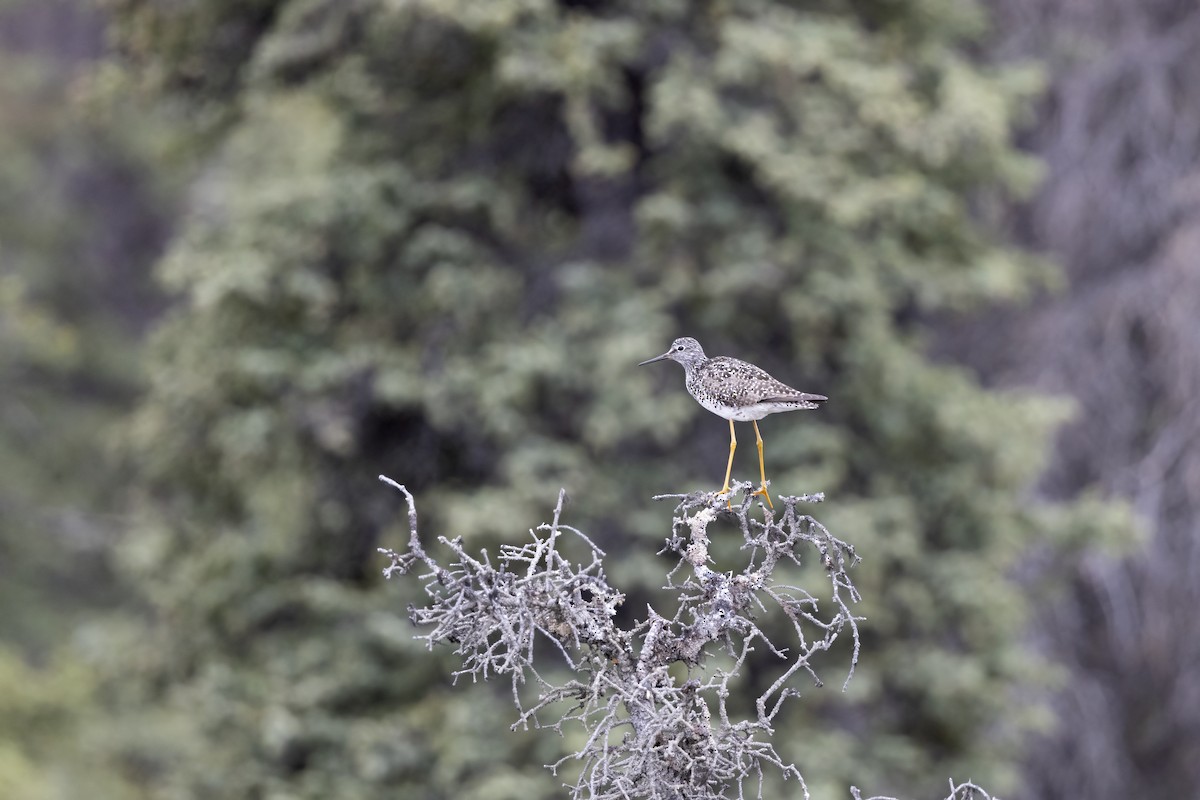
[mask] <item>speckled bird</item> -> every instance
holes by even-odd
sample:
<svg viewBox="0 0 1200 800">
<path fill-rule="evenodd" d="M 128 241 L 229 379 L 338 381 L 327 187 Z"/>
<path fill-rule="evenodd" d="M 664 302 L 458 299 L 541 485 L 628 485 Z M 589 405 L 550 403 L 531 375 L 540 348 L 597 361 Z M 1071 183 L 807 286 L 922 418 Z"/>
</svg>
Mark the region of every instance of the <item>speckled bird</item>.
<svg viewBox="0 0 1200 800">
<path fill-rule="evenodd" d="M 767 489 L 763 456 L 763 441 L 756 422 L 771 414 L 786 411 L 814 409 L 827 400 L 825 396 L 799 391 L 779 381 L 757 366 L 735 358 L 724 356 L 708 358 L 697 340 L 689 337 L 675 339 L 667 352 L 657 357 L 640 362 L 639 366 L 670 359 L 680 363 L 685 371 L 685 387 L 700 405 L 711 412 L 730 421 L 730 450 L 724 484 L 718 494 L 727 494 L 730 490 L 729 481 L 736 444 L 734 421 L 753 421 L 760 464 L 761 486 L 753 494 L 762 495 L 773 510 L 773 505 Z"/>
</svg>

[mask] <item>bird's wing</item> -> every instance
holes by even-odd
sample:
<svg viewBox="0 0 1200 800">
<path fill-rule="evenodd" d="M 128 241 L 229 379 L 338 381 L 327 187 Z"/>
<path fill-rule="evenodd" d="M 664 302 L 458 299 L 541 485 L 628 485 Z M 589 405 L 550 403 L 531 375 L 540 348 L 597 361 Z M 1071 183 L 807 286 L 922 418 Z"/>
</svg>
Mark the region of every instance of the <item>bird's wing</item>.
<svg viewBox="0 0 1200 800">
<path fill-rule="evenodd" d="M 750 363 L 724 356 L 720 356 L 708 360 L 703 366 L 704 372 L 721 379 L 737 379 L 746 394 L 740 398 L 727 397 L 722 399 L 728 401 L 739 400 L 753 402 L 804 402 L 819 403 L 828 399 L 821 395 L 805 393 L 788 386 L 774 378 L 764 370 Z"/>
<path fill-rule="evenodd" d="M 828 400 L 827 396 L 811 393 L 807 393 L 796 390 L 781 384 L 783 388 L 789 390 L 785 393 L 779 392 L 770 396 L 762 397 L 759 402 L 803 402 L 817 404 L 822 403 Z"/>
</svg>

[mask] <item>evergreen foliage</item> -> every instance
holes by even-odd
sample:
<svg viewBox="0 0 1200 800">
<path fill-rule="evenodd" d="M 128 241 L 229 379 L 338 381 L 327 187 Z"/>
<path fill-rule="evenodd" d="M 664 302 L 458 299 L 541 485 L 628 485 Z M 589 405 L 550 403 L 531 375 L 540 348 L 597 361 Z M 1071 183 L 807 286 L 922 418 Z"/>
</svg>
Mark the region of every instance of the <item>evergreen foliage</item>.
<svg viewBox="0 0 1200 800">
<path fill-rule="evenodd" d="M 62 634 L 67 620 L 78 616 L 80 598 L 104 604 L 109 589 L 102 568 L 81 575 L 80 563 L 93 563 L 106 542 L 117 481 L 109 469 L 77 469 L 78 465 L 112 463 L 105 451 L 105 433 L 131 403 L 136 383 L 135 360 L 128 356 L 133 324 L 121 318 L 121 309 L 141 304 L 152 290 L 147 269 L 156 221 L 141 204 L 150 189 L 144 165 L 133 155 L 129 138 L 97 122 L 69 101 L 74 70 L 33 53 L 1 51 L 0 56 L 0 106 L 6 123 L 0 126 L 0 608 L 22 612 L 0 614 L 0 639 L 42 653 Z M 100 206 L 93 201 L 107 183 L 125 181 L 124 202 Z M 23 8 L 17 3 L 0 10 L 0 37 Z M 130 263 L 110 274 L 107 259 L 125 257 Z"/>
<path fill-rule="evenodd" d="M 648 561 L 670 523 L 649 495 L 716 483 L 726 452 L 724 424 L 696 409 L 673 375 L 651 375 L 632 366 L 683 333 L 832 399 L 819 414 L 763 424 L 775 493 L 828 492 L 827 523 L 866 557 L 859 571 L 864 657 L 848 694 L 829 690 L 777 724 L 816 797 L 844 796 L 852 780 L 871 791 L 934 796 L 948 775 L 968 776 L 1001 793 L 1014 786 L 1013 757 L 1035 716 L 1012 702 L 1042 666 L 1017 646 L 1026 600 L 1007 576 L 1024 548 L 1087 522 L 1069 510 L 1051 516 L 1023 501 L 1060 408 L 1036 397 L 982 390 L 964 371 L 930 362 L 921 337 L 929 316 L 1024 297 L 1050 278 L 1043 264 L 1001 246 L 979 222 L 995 200 L 1030 187 L 1037 169 L 1010 144 L 1010 124 L 1037 85 L 1028 72 L 980 68 L 962 52 L 984 23 L 979 6 L 959 0 L 766 2 L 476 0 L 296 0 L 269 2 L 112 0 L 130 79 L 172 103 L 211 158 L 161 272 L 177 301 L 155 335 L 150 392 L 130 432 L 146 496 L 122 558 L 156 616 L 124 653 L 121 676 L 131 719 L 113 745 L 147 794 L 166 797 L 535 798 L 559 794 L 540 766 L 561 757 L 558 741 L 509 734 L 505 697 L 440 684 L 441 667 L 419 654 L 392 592 L 379 592 L 377 547 L 400 535 L 391 498 L 373 479 L 386 471 L 422 497 L 431 529 L 492 545 L 544 520 L 560 485 L 574 498 L 573 515 L 611 553 L 614 582 L 637 587 L 627 606 L 635 617 L 662 578 Z M 174 735 L 136 736 L 138 722 Z"/>
<path fill-rule="evenodd" d="M 171 208 L 167 163 L 151 175 L 145 143 L 159 131 L 149 113 L 130 126 L 128 115 L 92 113 L 109 104 L 90 102 L 86 68 L 98 58 L 104 26 L 92 13 L 64 0 L 5 0 L 0 3 L 0 301 L 0 796 L 9 800 L 128 797 L 96 754 L 95 674 L 89 656 L 104 648 L 84 628 L 130 599 L 117 584 L 107 556 L 117 533 L 129 471 L 118 462 L 113 443 L 117 423 L 133 404 L 138 386 L 137 338 L 157 304 L 149 267 L 164 237 L 164 218 Z"/>
</svg>

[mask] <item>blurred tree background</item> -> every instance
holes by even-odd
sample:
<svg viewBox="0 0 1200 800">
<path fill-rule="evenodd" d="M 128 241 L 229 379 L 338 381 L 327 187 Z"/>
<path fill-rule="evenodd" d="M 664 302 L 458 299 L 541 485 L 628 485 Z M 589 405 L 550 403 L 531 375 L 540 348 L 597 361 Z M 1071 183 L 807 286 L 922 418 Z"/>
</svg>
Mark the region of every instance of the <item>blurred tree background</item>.
<svg viewBox="0 0 1200 800">
<path fill-rule="evenodd" d="M 87 751 L 106 723 L 96 703 L 96 675 L 88 653 L 110 645 L 88 632 L 102 620 L 123 615 L 134 599 L 116 575 L 109 553 L 124 526 L 125 488 L 133 478 L 115 449 L 114 428 L 131 409 L 144 381 L 140 343 L 163 304 L 149 271 L 168 234 L 178 179 L 170 158 L 159 157 L 151 114 L 136 121 L 118 119 L 129 103 L 93 104 L 82 81 L 105 55 L 104 17 L 85 3 L 6 0 L 0 3 L 0 796 L 20 800 L 85 796 L 102 797 L 117 780 L 88 760 Z"/>
<path fill-rule="evenodd" d="M 1030 797 L 1196 797 L 1200 790 L 1200 698 L 1193 675 L 1200 662 L 1200 562 L 1200 411 L 1200 338 L 1200 95 L 1195 88 L 1200 69 L 1200 9 L 1185 0 L 1058 2 L 1051 0 L 997 1 L 991 59 L 1044 59 L 1051 79 L 1025 143 L 1046 164 L 1047 178 L 1031 201 L 1015 209 L 1006 223 L 1015 240 L 1052 255 L 1065 268 L 1071 290 L 1041 299 L 1029 308 L 1011 309 L 971 321 L 953 331 L 955 357 L 971 362 L 995 385 L 1022 385 L 1077 398 L 1079 413 L 1060 433 L 1038 494 L 1055 502 L 1095 491 L 1127 499 L 1151 534 L 1133 554 L 1119 561 L 1094 557 L 1052 563 L 1058 581 L 1070 589 L 1070 601 L 1044 608 L 1034 628 L 1042 649 L 1069 671 L 1052 707 L 1060 725 L 1048 738 L 1035 741 L 1026 764 Z"/>
<path fill-rule="evenodd" d="M 971 778 L 996 792 L 1042 798 L 1192 795 L 1200 702 L 1185 679 L 1198 657 L 1186 612 L 1196 588 L 1194 414 L 1196 287 L 1189 251 L 1198 100 L 1186 97 L 1200 15 L 1179 2 L 1056 4 L 1048 0 L 729 2 L 578 0 L 110 0 L 0 3 L 0 346 L 0 795 L 26 799 L 81 796 L 124 798 L 551 798 L 562 792 L 543 767 L 573 743 L 507 729 L 514 716 L 504 687 L 449 686 L 447 660 L 419 648 L 402 610 L 412 588 L 382 584 L 376 547 L 403 535 L 403 507 L 374 478 L 383 471 L 415 492 L 425 529 L 493 548 L 545 520 L 562 485 L 572 497 L 566 516 L 607 550 L 631 619 L 660 596 L 669 512 L 651 494 L 717 486 L 726 453 L 725 423 L 694 406 L 676 369 L 635 369 L 680 334 L 760 364 L 785 381 L 832 398 L 822 410 L 763 423 L 775 493 L 828 492 L 820 518 L 866 557 L 855 578 L 864 596 L 864 657 L 848 691 L 806 688 L 776 733 L 819 797 L 846 797 L 851 782 L 869 792 L 942 797 L 947 777 Z M 1131 538 L 1131 517 L 1100 497 L 1125 498 L 1156 536 L 1124 564 L 1102 547 Z M 745 447 L 734 476 L 754 477 Z M 766 658 L 748 680 L 774 679 Z"/>
</svg>

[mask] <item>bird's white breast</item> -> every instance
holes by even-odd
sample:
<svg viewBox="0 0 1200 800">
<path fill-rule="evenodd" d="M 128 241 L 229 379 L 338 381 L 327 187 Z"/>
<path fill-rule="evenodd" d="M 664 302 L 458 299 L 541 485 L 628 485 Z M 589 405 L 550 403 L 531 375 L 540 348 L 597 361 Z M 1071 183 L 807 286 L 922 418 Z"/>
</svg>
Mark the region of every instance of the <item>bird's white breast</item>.
<svg viewBox="0 0 1200 800">
<path fill-rule="evenodd" d="M 777 412 L 791 410 L 796 406 L 779 403 L 761 403 L 735 408 L 719 405 L 710 398 L 693 394 L 698 403 L 707 410 L 723 418 L 735 421 L 755 421 Z"/>
</svg>

